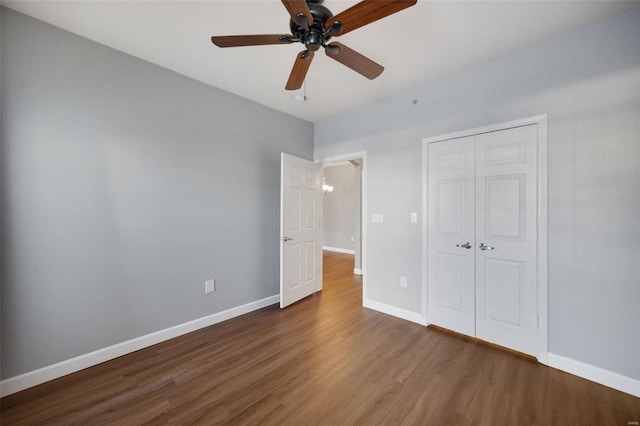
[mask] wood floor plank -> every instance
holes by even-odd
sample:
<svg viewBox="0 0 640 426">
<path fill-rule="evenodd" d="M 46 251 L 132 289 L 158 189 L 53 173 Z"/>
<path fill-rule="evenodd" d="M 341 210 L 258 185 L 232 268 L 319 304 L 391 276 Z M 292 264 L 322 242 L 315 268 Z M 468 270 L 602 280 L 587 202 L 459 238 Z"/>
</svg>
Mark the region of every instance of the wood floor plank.
<svg viewBox="0 0 640 426">
<path fill-rule="evenodd" d="M 353 275 L 353 255 L 324 252 L 324 290 L 282 310 L 276 305 L 203 329 L 4 398 L 0 402 L 0 424 L 65 425 L 69 424 L 114 425 L 160 424 L 305 425 L 547 425 L 552 424 L 623 425 L 640 420 L 640 399 L 533 362 L 518 355 L 392 317 L 362 307 L 362 277 Z"/>
</svg>

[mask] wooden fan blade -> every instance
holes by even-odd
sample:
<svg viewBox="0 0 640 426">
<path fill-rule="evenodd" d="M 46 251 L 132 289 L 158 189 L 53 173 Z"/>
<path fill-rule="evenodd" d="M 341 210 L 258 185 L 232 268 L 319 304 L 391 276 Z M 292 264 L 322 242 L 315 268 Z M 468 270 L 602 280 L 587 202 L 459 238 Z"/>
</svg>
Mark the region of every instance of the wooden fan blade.
<svg viewBox="0 0 640 426">
<path fill-rule="evenodd" d="M 384 71 L 384 67 L 371 60 L 357 52 L 337 42 L 335 42 L 330 44 L 325 50 L 326 55 L 366 77 L 369 79 L 373 79 L 379 76 Z M 336 50 L 336 46 L 339 49 L 336 54 L 331 52 Z"/>
<path fill-rule="evenodd" d="M 310 66 L 314 56 L 314 52 L 305 50 L 299 53 L 297 57 L 293 67 L 287 83 L 285 87 L 286 90 L 295 90 L 299 89 L 302 85 L 305 79 L 308 70 Z"/>
<path fill-rule="evenodd" d="M 338 21 L 342 23 L 343 27 L 342 31 L 335 35 L 342 35 L 368 24 L 400 11 L 416 4 L 418 0 L 364 0 L 358 3 L 326 21 L 325 28 L 328 30 L 333 22 Z"/>
<path fill-rule="evenodd" d="M 264 45 L 279 44 L 285 44 L 290 43 L 288 40 L 294 37 L 292 35 L 280 34 L 264 34 L 262 35 L 243 35 L 221 36 L 215 36 L 211 37 L 211 41 L 217 46 L 223 48 L 232 47 Z"/>
<path fill-rule="evenodd" d="M 307 26 L 308 27 L 313 24 L 313 18 L 307 4 L 305 0 L 282 0 L 282 2 L 289 13 L 293 22 L 294 22 L 303 27 Z"/>
</svg>

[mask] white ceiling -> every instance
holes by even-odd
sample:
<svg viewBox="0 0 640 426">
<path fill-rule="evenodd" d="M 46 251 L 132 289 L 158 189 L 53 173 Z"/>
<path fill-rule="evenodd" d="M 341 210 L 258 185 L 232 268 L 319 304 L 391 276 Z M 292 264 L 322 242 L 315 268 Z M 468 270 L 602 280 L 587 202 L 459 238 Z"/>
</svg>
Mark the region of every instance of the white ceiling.
<svg viewBox="0 0 640 426">
<path fill-rule="evenodd" d="M 220 49 L 209 42 L 212 35 L 289 33 L 287 12 L 279 0 L 123 1 L 63 1 L 3 0 L 3 5 L 116 49 L 190 77 L 292 115 L 314 122 L 432 80 L 446 76 L 511 53 L 541 41 L 640 6 L 640 1 L 587 0 L 551 1 L 432 1 L 420 0 L 417 5 L 338 38 L 344 44 L 385 66 L 384 74 L 371 81 L 321 54 L 316 55 L 307 77 L 307 104 L 296 103 L 291 96 L 296 92 L 285 91 L 284 87 L 297 53 L 304 48 L 299 44 Z M 358 1 L 325 0 L 324 5 L 336 14 Z"/>
</svg>

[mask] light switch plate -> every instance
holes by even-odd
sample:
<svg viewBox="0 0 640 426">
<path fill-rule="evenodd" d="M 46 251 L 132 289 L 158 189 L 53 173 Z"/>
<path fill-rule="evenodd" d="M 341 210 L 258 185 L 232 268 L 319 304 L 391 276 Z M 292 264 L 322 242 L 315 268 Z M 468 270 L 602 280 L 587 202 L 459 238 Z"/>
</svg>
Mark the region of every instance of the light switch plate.
<svg viewBox="0 0 640 426">
<path fill-rule="evenodd" d="M 411 212 L 410 215 L 410 222 L 413 223 L 417 223 L 418 221 L 418 217 L 417 212 Z"/>
<path fill-rule="evenodd" d="M 383 214 L 379 214 L 379 213 L 377 214 L 372 214 L 371 221 L 373 223 L 383 223 Z"/>
</svg>

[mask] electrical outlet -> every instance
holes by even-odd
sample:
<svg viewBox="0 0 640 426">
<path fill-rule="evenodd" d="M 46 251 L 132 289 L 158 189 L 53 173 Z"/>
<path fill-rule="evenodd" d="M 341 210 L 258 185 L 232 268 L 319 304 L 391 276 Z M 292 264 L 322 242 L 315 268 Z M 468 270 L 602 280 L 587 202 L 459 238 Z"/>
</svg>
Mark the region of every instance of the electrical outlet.
<svg viewBox="0 0 640 426">
<path fill-rule="evenodd" d="M 407 277 L 405 276 L 400 276 L 400 286 L 403 288 L 407 288 Z"/>
<path fill-rule="evenodd" d="M 354 242 L 355 241 L 355 237 L 353 235 L 351 238 L 351 242 Z"/>
<path fill-rule="evenodd" d="M 417 223 L 418 221 L 418 217 L 417 212 L 411 212 L 410 215 L 410 223 Z"/>
<path fill-rule="evenodd" d="M 215 281 L 216 280 L 213 279 L 205 281 L 205 293 L 210 293 L 215 291 Z"/>
</svg>

